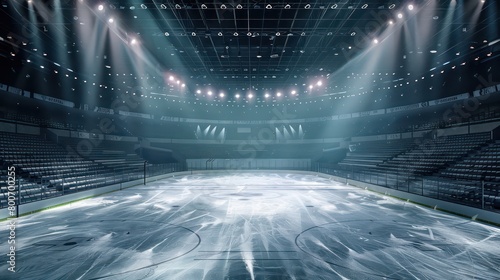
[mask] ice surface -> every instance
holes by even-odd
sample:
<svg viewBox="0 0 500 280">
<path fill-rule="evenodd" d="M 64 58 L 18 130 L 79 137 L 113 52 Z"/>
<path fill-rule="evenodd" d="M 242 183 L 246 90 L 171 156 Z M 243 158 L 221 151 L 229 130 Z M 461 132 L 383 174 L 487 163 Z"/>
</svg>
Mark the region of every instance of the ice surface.
<svg viewBox="0 0 500 280">
<path fill-rule="evenodd" d="M 7 272 L 6 254 L 8 250 L 6 242 L 0 241 L 0 279 L 197 279 L 329 279 L 498 279 L 500 272 L 500 229 L 387 197 L 312 175 L 264 172 L 248 173 L 235 172 L 225 175 L 196 174 L 171 178 L 108 194 L 17 219 L 16 239 L 17 273 Z M 7 222 L 1 222 L 0 238 L 8 239 Z"/>
</svg>

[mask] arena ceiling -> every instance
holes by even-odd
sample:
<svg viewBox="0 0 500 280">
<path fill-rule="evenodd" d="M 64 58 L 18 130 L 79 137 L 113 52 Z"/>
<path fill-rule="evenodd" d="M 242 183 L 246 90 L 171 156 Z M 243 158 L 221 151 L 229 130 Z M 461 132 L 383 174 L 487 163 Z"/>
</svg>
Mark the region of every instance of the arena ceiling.
<svg viewBox="0 0 500 280">
<path fill-rule="evenodd" d="M 99 92 L 99 96 L 113 92 L 141 91 L 145 95 L 149 92 L 159 95 L 199 95 L 230 99 L 253 92 L 263 100 L 268 93 L 273 99 L 290 98 L 309 94 L 365 94 L 381 88 L 397 88 L 419 79 L 436 69 L 468 62 L 475 58 L 490 59 L 495 56 L 498 36 L 498 4 L 491 0 L 447 0 L 281 1 L 124 1 L 54 0 L 48 1 L 4 0 L 0 8 L 1 22 L 0 30 L 3 82 L 7 76 L 19 86 L 34 86 L 45 83 L 54 95 L 65 97 L 71 92 Z"/>
</svg>

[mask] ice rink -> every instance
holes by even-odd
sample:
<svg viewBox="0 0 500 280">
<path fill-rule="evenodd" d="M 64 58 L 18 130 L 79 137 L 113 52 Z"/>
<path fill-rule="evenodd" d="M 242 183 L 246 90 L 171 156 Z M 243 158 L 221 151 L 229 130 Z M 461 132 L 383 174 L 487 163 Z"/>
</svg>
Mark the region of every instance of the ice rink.
<svg viewBox="0 0 500 280">
<path fill-rule="evenodd" d="M 500 279 L 500 229 L 466 219 L 395 199 L 312 175 L 264 172 L 246 173 L 235 172 L 224 175 L 196 174 L 170 178 L 123 190 L 23 217 L 17 220 L 16 239 L 16 273 L 7 272 L 7 220 L 0 223 L 0 250 L 1 254 L 0 279 L 165 279 L 169 280 L 288 279 Z"/>
</svg>

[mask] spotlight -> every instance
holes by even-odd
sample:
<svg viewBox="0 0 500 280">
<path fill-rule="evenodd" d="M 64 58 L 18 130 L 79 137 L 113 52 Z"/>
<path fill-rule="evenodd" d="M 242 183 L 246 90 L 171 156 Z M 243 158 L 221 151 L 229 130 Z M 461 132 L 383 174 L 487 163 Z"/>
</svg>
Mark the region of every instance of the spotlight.
<svg viewBox="0 0 500 280">
<path fill-rule="evenodd" d="M 292 95 L 295 95 L 296 93 L 295 89 L 294 91 L 293 89 L 291 92 Z"/>
<path fill-rule="evenodd" d="M 235 98 L 239 99 L 240 98 L 240 94 L 236 94 L 235 97 Z"/>
<path fill-rule="evenodd" d="M 309 85 L 309 89 L 313 89 L 313 85 Z"/>
<path fill-rule="evenodd" d="M 175 7 L 177 9 L 182 9 L 182 7 L 178 4 L 176 4 Z"/>
<path fill-rule="evenodd" d="M 111 23 L 115 22 L 114 21 L 114 19 L 113 18 L 109 18 L 108 22 Z"/>
<path fill-rule="evenodd" d="M 104 7 L 101 3 L 98 7 L 99 12 L 100 11 L 103 11 Z"/>
<path fill-rule="evenodd" d="M 322 86 L 322 81 L 318 81 L 317 84 L 317 86 Z"/>
<path fill-rule="evenodd" d="M 311 7 L 311 5 L 310 4 L 306 4 L 304 8 L 306 9 L 310 9 Z"/>
<path fill-rule="evenodd" d="M 409 6 L 408 4 L 408 10 L 410 10 L 410 11 L 414 9 L 414 7 L 411 3 Z"/>
<path fill-rule="evenodd" d="M 249 32 L 248 31 L 247 36 L 252 36 L 252 34 L 253 33 Z"/>
<path fill-rule="evenodd" d="M 238 9 L 242 9 L 244 7 L 240 4 L 239 4 L 235 7 Z"/>
<path fill-rule="evenodd" d="M 335 4 L 331 6 L 331 9 L 336 9 L 338 6 L 338 4 Z"/>
<path fill-rule="evenodd" d="M 219 95 L 220 98 L 223 98 L 225 95 L 222 91 Z"/>
<path fill-rule="evenodd" d="M 282 95 L 282 93 L 281 92 L 277 92 L 277 97 L 281 97 Z"/>
<path fill-rule="evenodd" d="M 280 32 L 276 32 L 276 36 L 280 36 L 282 34 Z"/>
<path fill-rule="evenodd" d="M 184 83 L 180 86 L 183 88 L 185 88 L 185 84 Z"/>
<path fill-rule="evenodd" d="M 377 44 L 379 43 L 378 39 L 374 39 L 374 43 Z"/>
<path fill-rule="evenodd" d="M 218 36 L 223 36 L 223 33 L 222 32 L 218 32 Z"/>
<path fill-rule="evenodd" d="M 265 98 L 269 98 L 270 96 L 269 92 L 268 94 L 267 92 L 265 95 Z"/>
<path fill-rule="evenodd" d="M 144 4 L 142 4 L 140 5 L 142 9 L 147 9 L 147 6 Z"/>
<path fill-rule="evenodd" d="M 198 89 L 196 92 L 197 94 L 201 94 L 201 90 Z"/>
<path fill-rule="evenodd" d="M 402 13 L 398 13 L 397 17 L 400 19 L 403 18 L 403 14 Z"/>
<path fill-rule="evenodd" d="M 290 4 L 286 4 L 284 8 L 286 9 L 290 9 L 291 7 L 291 5 Z"/>
<path fill-rule="evenodd" d="M 172 76 L 170 76 L 169 79 L 169 81 L 174 81 L 174 77 Z"/>
<path fill-rule="evenodd" d="M 165 32 L 164 35 L 168 37 L 169 36 L 170 36 L 169 32 Z"/>
<path fill-rule="evenodd" d="M 161 9 L 167 9 L 167 6 L 164 4 L 162 4 L 160 5 Z"/>
<path fill-rule="evenodd" d="M 368 7 L 368 4 L 365 4 L 360 8 L 365 9 Z"/>
<path fill-rule="evenodd" d="M 208 91 L 207 94 L 210 96 L 213 94 L 212 91 Z"/>
<path fill-rule="evenodd" d="M 393 21 L 391 19 L 389 22 L 389 25 L 393 25 Z"/>
<path fill-rule="evenodd" d="M 202 4 L 201 7 L 203 9 L 207 9 L 207 6 L 204 4 Z"/>
<path fill-rule="evenodd" d="M 176 82 L 179 86 L 180 82 L 178 79 Z"/>
<path fill-rule="evenodd" d="M 137 41 L 135 38 L 131 40 L 131 44 L 134 45 L 138 42 Z"/>
<path fill-rule="evenodd" d="M 192 36 L 196 36 L 197 35 L 196 32 L 192 32 L 191 34 Z"/>
<path fill-rule="evenodd" d="M 251 92 L 249 95 L 248 93 L 248 98 L 251 99 L 253 98 L 253 94 Z"/>
<path fill-rule="evenodd" d="M 224 4 L 223 4 L 219 7 L 222 9 L 226 9 L 228 7 Z"/>
<path fill-rule="evenodd" d="M 238 32 L 234 32 L 233 35 L 235 36 L 239 36 Z"/>
<path fill-rule="evenodd" d="M 272 5 L 271 4 L 267 4 L 269 5 L 266 5 L 266 9 L 272 9 Z"/>
</svg>

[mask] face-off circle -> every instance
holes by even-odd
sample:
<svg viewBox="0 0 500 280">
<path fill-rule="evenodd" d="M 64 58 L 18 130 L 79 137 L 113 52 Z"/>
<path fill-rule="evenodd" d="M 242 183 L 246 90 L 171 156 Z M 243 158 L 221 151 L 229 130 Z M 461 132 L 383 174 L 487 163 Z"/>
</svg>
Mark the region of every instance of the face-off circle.
<svg viewBox="0 0 500 280">
<path fill-rule="evenodd" d="M 119 275 L 141 275 L 162 264 L 186 255 L 199 246 L 201 239 L 193 230 L 180 226 L 161 222 L 134 220 L 117 220 L 108 219 L 104 220 L 69 223 L 62 227 L 52 228 L 47 229 L 36 237 L 26 241 L 23 247 L 30 248 L 24 250 L 20 248 L 19 253 L 22 257 L 44 260 L 38 263 L 22 269 L 19 274 L 24 279 L 35 279 L 41 275 L 49 275 L 53 279 L 72 278 L 71 275 L 85 275 L 85 279 L 101 279 Z"/>
<path fill-rule="evenodd" d="M 438 222 L 432 226 L 415 225 L 386 220 L 353 220 L 325 224 L 309 228 L 300 233 L 295 240 L 296 245 L 306 254 L 329 264 L 340 274 L 346 277 L 370 277 L 390 279 L 450 279 L 473 278 L 480 274 L 486 279 L 494 279 L 495 275 L 484 275 L 488 265 L 484 263 L 484 259 L 498 260 L 497 256 L 481 255 L 475 250 L 469 250 L 481 244 L 487 247 L 500 245 L 500 237 L 496 234 L 488 235 L 478 227 L 476 232 L 468 222 L 456 225 L 452 228 L 443 225 Z M 444 272 L 443 267 L 448 268 Z"/>
</svg>

